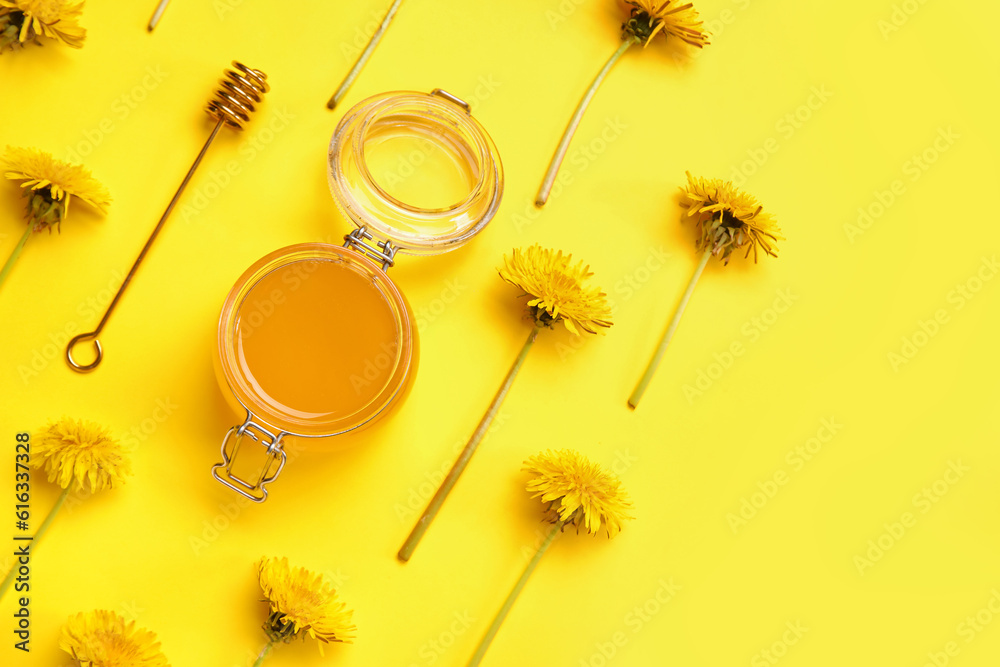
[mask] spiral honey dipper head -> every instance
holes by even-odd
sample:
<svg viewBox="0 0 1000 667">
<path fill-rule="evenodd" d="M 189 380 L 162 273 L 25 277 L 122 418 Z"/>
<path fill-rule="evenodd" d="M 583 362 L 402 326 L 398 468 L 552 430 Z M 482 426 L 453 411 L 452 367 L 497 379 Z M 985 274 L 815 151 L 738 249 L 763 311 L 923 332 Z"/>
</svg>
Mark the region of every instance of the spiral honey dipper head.
<svg viewBox="0 0 1000 667">
<path fill-rule="evenodd" d="M 206 111 L 212 118 L 224 122 L 234 129 L 241 130 L 265 95 L 270 89 L 266 81 L 267 76 L 262 71 L 249 68 L 238 61 L 232 61 L 234 69 L 226 70 L 226 77 L 222 79 L 213 99 L 207 104 Z"/>
</svg>

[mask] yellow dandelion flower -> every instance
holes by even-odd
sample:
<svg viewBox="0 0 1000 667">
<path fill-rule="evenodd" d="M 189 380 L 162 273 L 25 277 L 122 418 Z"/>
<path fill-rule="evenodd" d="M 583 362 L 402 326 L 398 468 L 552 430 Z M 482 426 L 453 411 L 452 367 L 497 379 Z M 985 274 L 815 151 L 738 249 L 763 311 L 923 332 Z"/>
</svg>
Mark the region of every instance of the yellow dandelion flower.
<svg viewBox="0 0 1000 667">
<path fill-rule="evenodd" d="M 64 489 L 68 490 L 75 480 L 77 490 L 83 490 L 87 481 L 91 492 L 122 486 L 125 477 L 131 474 L 131 464 L 120 443 L 112 437 L 107 429 L 97 424 L 80 420 L 63 419 L 49 425 L 32 444 L 33 448 L 32 466 L 46 471 L 49 482 L 55 482 Z"/>
<path fill-rule="evenodd" d="M 0 53 L 5 48 L 15 49 L 30 41 L 37 43 L 39 37 L 51 38 L 73 48 L 81 48 L 86 36 L 86 30 L 77 23 L 83 11 L 84 2 L 74 3 L 67 0 L 0 0 Z"/>
<path fill-rule="evenodd" d="M 747 246 L 747 257 L 752 249 L 756 263 L 759 248 L 769 255 L 776 257 L 778 253 L 772 242 L 783 240 L 773 215 L 767 213 L 754 197 L 741 191 L 730 182 L 719 179 L 695 178 L 687 171 L 688 186 L 681 189 L 683 197 L 682 205 L 688 208 L 687 216 L 695 218 L 698 228 L 698 250 L 709 250 L 727 264 L 732 251 Z"/>
<path fill-rule="evenodd" d="M 71 198 L 75 196 L 102 212 L 110 202 L 110 196 L 105 188 L 82 167 L 55 160 L 50 154 L 35 149 L 15 148 L 8 146 L 3 157 L 5 177 L 15 181 L 22 181 L 23 195 L 27 200 L 25 215 L 28 223 L 21 238 L 0 270 L 0 286 L 4 283 L 23 249 L 31 233 L 48 229 L 50 233 L 53 226 L 60 230 L 62 221 L 68 213 Z M 0 28 L 4 18 L 0 14 Z M 0 0 L 1 5 L 11 0 Z"/>
<path fill-rule="evenodd" d="M 530 297 L 526 304 L 535 324 L 482 419 L 398 553 L 398 559 L 408 561 L 488 431 L 542 327 L 551 327 L 560 320 L 570 332 L 579 335 L 582 331 L 596 333 L 612 325 L 610 308 L 605 293 L 598 288 L 585 286 L 584 282 L 593 275 L 581 261 L 573 265 L 571 256 L 534 245 L 526 249 L 514 249 L 510 257 L 504 256 L 504 266 L 498 270 L 501 278 L 521 289 Z"/>
<path fill-rule="evenodd" d="M 338 598 L 332 584 L 322 575 L 313 573 L 301 567 L 290 567 L 287 558 L 261 559 L 258 568 L 258 581 L 270 608 L 270 615 L 263 627 L 272 643 L 279 641 L 288 642 L 297 637 L 306 635 L 318 641 L 321 653 L 323 643 L 336 642 L 353 643 L 356 627 L 350 623 L 353 613 Z"/>
<path fill-rule="evenodd" d="M 90 493 L 119 486 L 123 483 L 124 477 L 131 474 L 131 465 L 119 443 L 111 437 L 106 429 L 94 423 L 68 419 L 63 419 L 48 425 L 32 443 L 32 450 L 29 465 L 46 472 L 49 482 L 55 482 L 63 489 L 56 502 L 35 533 L 34 543 L 38 544 L 51 525 L 68 496 L 75 480 L 77 491 L 83 490 L 88 482 Z M 17 570 L 16 564 L 0 584 L 0 600 L 9 589 Z M 144 665 L 148 663 L 84 661 L 82 665 Z"/>
<path fill-rule="evenodd" d="M 571 141 L 582 121 L 585 112 L 605 78 L 621 57 L 636 44 L 648 45 L 656 35 L 663 34 L 665 38 L 674 37 L 691 46 L 701 48 L 709 44 L 709 35 L 703 28 L 703 24 L 692 4 L 683 0 L 623 0 L 623 6 L 629 10 L 629 18 L 622 24 L 621 43 L 605 63 L 581 98 L 563 133 L 536 194 L 535 205 L 540 208 L 546 204 L 554 186 L 558 172 L 568 152 Z"/>
<path fill-rule="evenodd" d="M 526 249 L 514 249 L 511 257 L 504 257 L 505 266 L 499 270 L 500 277 L 507 282 L 518 287 L 531 297 L 527 304 L 529 311 L 536 323 L 550 326 L 561 320 L 570 332 L 580 335 L 580 330 L 595 333 L 612 325 L 610 308 L 607 302 L 605 293 L 598 288 L 584 286 L 584 282 L 593 275 L 582 261 L 572 264 L 572 256 L 534 245 Z"/>
<path fill-rule="evenodd" d="M 630 7 L 630 17 L 622 26 L 623 34 L 626 38 L 633 37 L 647 46 L 657 34 L 675 37 L 694 47 L 701 48 L 709 43 L 709 34 L 704 31 L 702 22 L 692 3 L 675 0 L 625 0 L 625 5 Z"/>
<path fill-rule="evenodd" d="M 466 667 L 479 667 L 499 629 L 543 556 L 566 524 L 583 525 L 589 533 L 597 534 L 603 524 L 611 538 L 620 532 L 623 521 L 634 518 L 628 515 L 633 506 L 616 477 L 573 450 L 545 451 L 525 461 L 523 470 L 533 476 L 526 489 L 549 504 L 549 510 L 554 513 L 553 526 L 537 549 L 482 638 Z"/>
<path fill-rule="evenodd" d="M 87 613 L 80 613 L 70 618 L 62 629 L 59 643 L 60 649 L 71 655 L 79 667 L 170 667 L 167 659 L 161 652 L 155 633 L 137 627 L 134 621 L 126 621 L 123 617 L 112 611 L 98 610 Z"/>
<path fill-rule="evenodd" d="M 68 214 L 71 200 L 75 196 L 104 214 L 111 200 L 107 189 L 91 175 L 86 168 L 57 160 L 50 154 L 37 149 L 8 147 L 3 158 L 5 164 L 4 175 L 8 179 L 21 182 L 20 186 L 25 189 L 25 196 L 29 199 L 27 213 L 29 221 L 36 231 L 59 224 Z"/>
<path fill-rule="evenodd" d="M 688 208 L 687 217 L 694 217 L 698 228 L 697 248 L 702 254 L 679 304 L 646 369 L 628 400 L 629 407 L 635 409 L 645 392 L 679 324 L 698 281 L 711 256 L 716 256 L 726 265 L 733 251 L 746 246 L 748 257 L 752 249 L 756 263 L 759 248 L 769 255 L 777 257 L 777 250 L 773 244 L 778 240 L 783 240 L 773 215 L 766 213 L 754 197 L 741 191 L 730 182 L 719 179 L 695 178 L 687 171 L 688 186 L 682 190 L 681 205 Z"/>
<path fill-rule="evenodd" d="M 540 497 L 554 514 L 557 521 L 567 524 L 583 525 L 588 532 L 596 535 L 603 525 L 609 536 L 613 537 L 620 532 L 624 521 L 633 518 L 629 513 L 633 506 L 617 477 L 578 453 L 569 449 L 556 451 L 550 450 L 532 457 L 525 461 L 523 470 L 531 476 L 527 489 L 534 498 Z"/>
</svg>

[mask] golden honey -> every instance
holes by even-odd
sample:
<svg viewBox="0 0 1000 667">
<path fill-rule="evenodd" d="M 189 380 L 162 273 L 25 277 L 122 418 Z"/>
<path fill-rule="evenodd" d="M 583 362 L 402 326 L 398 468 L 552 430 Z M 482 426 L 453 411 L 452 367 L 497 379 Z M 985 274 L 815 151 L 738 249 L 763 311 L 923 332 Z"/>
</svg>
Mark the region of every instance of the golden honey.
<svg viewBox="0 0 1000 667">
<path fill-rule="evenodd" d="M 387 383 L 397 362 L 398 334 L 393 311 L 375 284 L 352 265 L 339 260 L 303 260 L 282 266 L 264 276 L 245 297 L 236 324 L 236 356 L 240 370 L 259 397 L 277 411 L 304 419 L 337 419 L 356 414 L 370 404 Z"/>
<path fill-rule="evenodd" d="M 253 423 L 276 437 L 292 436 L 318 438 L 358 429 L 383 410 L 408 387 L 417 358 L 415 325 L 404 297 L 377 264 L 353 250 L 321 243 L 304 243 L 281 249 L 258 260 L 239 279 L 222 306 L 217 339 L 216 372 L 235 410 L 253 416 Z"/>
</svg>

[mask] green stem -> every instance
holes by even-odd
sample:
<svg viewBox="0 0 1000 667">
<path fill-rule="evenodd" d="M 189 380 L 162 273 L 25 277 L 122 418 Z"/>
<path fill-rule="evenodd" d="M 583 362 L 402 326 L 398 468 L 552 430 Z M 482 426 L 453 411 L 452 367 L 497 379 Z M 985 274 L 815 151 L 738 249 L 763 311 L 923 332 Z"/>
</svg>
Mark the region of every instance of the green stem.
<svg viewBox="0 0 1000 667">
<path fill-rule="evenodd" d="M 147 26 L 147 29 L 150 33 L 154 30 L 161 18 L 170 0 L 160 0 Z"/>
<path fill-rule="evenodd" d="M 44 535 L 69 494 L 69 487 L 62 491 L 55 504 L 35 533 L 32 539 L 29 543 L 31 545 L 29 549 L 31 557 L 35 555 L 39 542 Z M 1 601 L 13 581 L 18 569 L 18 564 L 16 561 L 12 566 L 10 571 L 0 585 L 0 599 Z"/>
<path fill-rule="evenodd" d="M 3 284 L 7 276 L 13 267 L 28 239 L 32 231 L 32 224 L 29 222 L 26 227 L 25 231 L 17 245 L 4 265 L 2 270 L 0 270 L 0 287 Z"/>
<path fill-rule="evenodd" d="M 468 667 L 475 667 L 480 664 L 491 643 L 520 593 L 542 557 L 563 527 L 563 521 L 558 521 L 547 536 L 525 569 L 498 612 L 492 623 L 480 642 L 474 654 L 468 663 Z"/>
<path fill-rule="evenodd" d="M 273 648 L 273 642 L 268 642 L 265 646 L 261 651 L 252 667 L 259 667 L 270 652 Z"/>
<path fill-rule="evenodd" d="M 699 263 L 694 272 L 671 321 L 643 375 L 628 400 L 629 408 L 635 409 L 645 392 L 671 340 L 679 325 L 682 316 L 698 281 L 712 253 L 710 247 L 703 254 Z"/>
<path fill-rule="evenodd" d="M 541 208 L 545 204 L 550 194 L 560 167 L 568 151 L 570 142 L 582 120 L 583 115 L 605 77 L 620 57 L 632 46 L 638 43 L 637 39 L 630 36 L 623 42 L 607 61 L 585 93 L 568 125 L 554 154 L 536 197 L 535 206 Z"/>
<path fill-rule="evenodd" d="M 500 408 L 541 328 L 542 324 L 536 324 L 532 329 L 520 352 L 478 426 L 441 485 L 398 553 L 398 558 L 404 562 L 409 560 L 420 541 L 439 511 L 442 505 L 466 467 Z"/>
<path fill-rule="evenodd" d="M 378 28 L 370 39 L 366 47 L 327 104 L 327 109 L 334 109 L 349 89 L 385 33 L 394 17 L 402 0 L 394 0 Z"/>
</svg>

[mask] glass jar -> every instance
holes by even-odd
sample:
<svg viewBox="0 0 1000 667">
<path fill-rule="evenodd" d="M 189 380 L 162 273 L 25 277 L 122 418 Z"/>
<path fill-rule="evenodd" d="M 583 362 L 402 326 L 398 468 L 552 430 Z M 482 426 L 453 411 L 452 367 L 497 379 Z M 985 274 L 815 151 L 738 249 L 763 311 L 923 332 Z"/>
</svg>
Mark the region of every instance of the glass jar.
<svg viewBox="0 0 1000 667">
<path fill-rule="evenodd" d="M 417 368 L 418 340 L 412 312 L 401 291 L 386 274 L 399 253 L 430 255 L 457 249 L 481 230 L 497 212 L 503 192 L 503 170 L 496 148 L 465 102 L 442 90 L 429 93 L 389 93 L 366 99 L 348 111 L 334 132 L 328 155 L 329 186 L 340 211 L 357 227 L 345 237 L 344 247 L 320 243 L 301 243 L 272 252 L 249 267 L 232 288 L 222 307 L 217 338 L 216 376 L 231 406 L 246 418 L 228 431 L 221 446 L 223 461 L 211 468 L 216 479 L 255 502 L 263 502 L 287 460 L 284 444 L 294 437 L 305 443 L 358 430 L 387 415 L 406 395 Z M 262 447 L 263 462 L 251 467 L 250 474 L 233 469 L 240 449 L 248 439 Z"/>
</svg>

